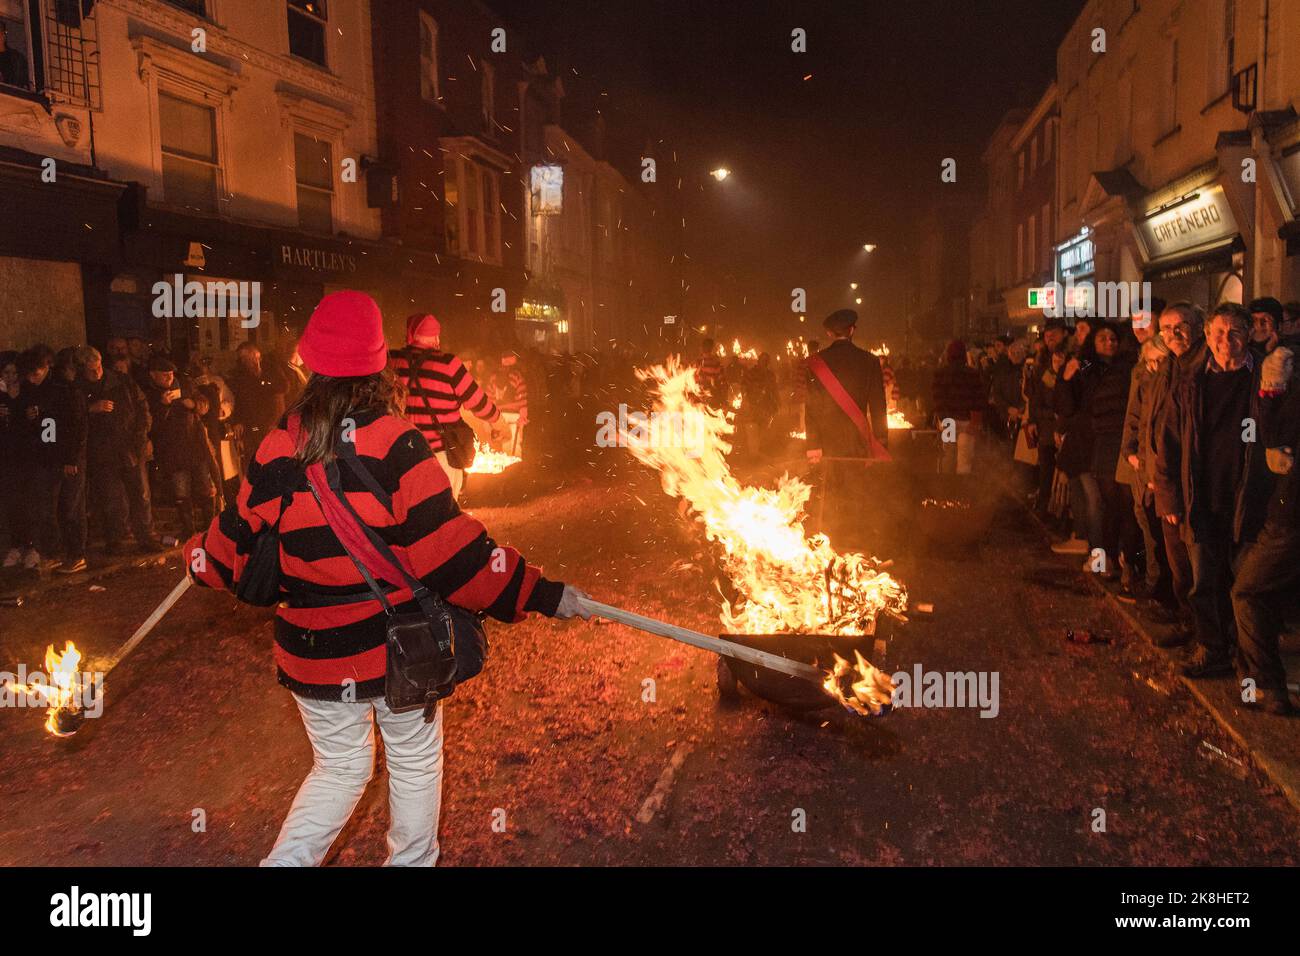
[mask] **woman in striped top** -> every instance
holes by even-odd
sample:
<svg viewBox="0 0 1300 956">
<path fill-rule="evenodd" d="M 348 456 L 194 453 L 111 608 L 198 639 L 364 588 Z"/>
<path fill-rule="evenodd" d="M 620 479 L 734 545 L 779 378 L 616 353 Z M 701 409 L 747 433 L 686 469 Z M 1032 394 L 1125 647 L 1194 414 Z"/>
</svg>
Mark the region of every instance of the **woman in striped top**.
<svg viewBox="0 0 1300 956">
<path fill-rule="evenodd" d="M 440 427 L 460 421 L 462 408 L 485 422 L 496 423 L 501 417 L 498 408 L 457 356 L 440 350 L 440 323 L 432 314 L 411 315 L 407 320 L 407 346 L 391 353 L 391 366 L 406 391 L 405 417 L 424 434 L 439 463 L 447 473 L 454 498 L 458 499 L 463 482 L 463 471 L 450 466 L 443 444 Z"/>
<path fill-rule="evenodd" d="M 420 711 L 395 714 L 385 706 L 386 616 L 324 517 L 306 482 L 305 466 L 333 458 L 339 440 L 353 441 L 359 458 L 390 500 L 384 503 L 347 469 L 340 469 L 341 490 L 362 520 L 411 565 L 415 575 L 447 601 L 512 623 L 532 612 L 563 618 L 583 615 L 576 590 L 546 579 L 513 548 L 497 546 L 480 522 L 457 509 L 446 477 L 418 430 L 398 415 L 378 306 L 361 292 L 338 292 L 325 297 L 311 317 L 298 348 L 312 375 L 298 403 L 258 447 L 235 502 L 184 547 L 187 563 L 198 584 L 232 590 L 245 570 L 257 532 L 279 525 L 282 600 L 276 611 L 274 655 L 281 683 L 293 692 L 314 750 L 314 764 L 264 865 L 319 865 L 358 801 L 373 771 L 373 719 L 383 736 L 390 779 L 390 865 L 433 865 L 439 855 L 436 831 L 440 803 L 442 752 L 441 708 L 428 724 Z M 419 611 L 409 589 L 392 592 L 389 599 L 398 613 Z"/>
</svg>

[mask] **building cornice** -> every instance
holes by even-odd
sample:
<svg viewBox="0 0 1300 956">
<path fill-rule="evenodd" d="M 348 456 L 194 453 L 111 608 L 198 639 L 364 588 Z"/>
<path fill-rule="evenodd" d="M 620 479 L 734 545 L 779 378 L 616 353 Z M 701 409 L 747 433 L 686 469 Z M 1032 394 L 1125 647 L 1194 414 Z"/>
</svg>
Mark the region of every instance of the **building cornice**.
<svg viewBox="0 0 1300 956">
<path fill-rule="evenodd" d="M 197 26 L 205 30 L 207 49 L 212 54 L 231 58 L 243 65 L 263 69 L 303 87 L 355 105 L 364 102 L 364 93 L 351 88 L 335 75 L 323 69 L 311 66 L 287 54 L 273 53 L 233 37 L 221 25 L 156 0 L 99 0 L 100 6 L 114 8 L 140 22 L 173 34 L 184 47 L 179 52 L 188 53 L 191 33 Z M 187 54 L 197 61 L 212 67 L 212 61 L 198 54 Z M 160 46 L 167 45 L 155 39 Z"/>
</svg>

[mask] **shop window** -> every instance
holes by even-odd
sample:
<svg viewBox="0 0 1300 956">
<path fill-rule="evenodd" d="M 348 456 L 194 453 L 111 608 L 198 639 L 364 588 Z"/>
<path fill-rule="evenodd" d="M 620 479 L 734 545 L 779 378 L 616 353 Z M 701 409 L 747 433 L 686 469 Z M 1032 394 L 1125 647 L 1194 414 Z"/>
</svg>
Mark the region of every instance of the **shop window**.
<svg viewBox="0 0 1300 956">
<path fill-rule="evenodd" d="M 438 26 L 435 20 L 426 13 L 420 11 L 419 18 L 420 40 L 420 78 L 422 98 L 430 102 L 437 102 L 440 98 L 440 80 L 438 60 Z"/>
<path fill-rule="evenodd" d="M 461 253 L 460 207 L 459 158 L 448 156 L 444 163 L 444 215 L 446 246 L 449 254 L 457 255 Z"/>
<path fill-rule="evenodd" d="M 328 20 L 325 0 L 288 0 L 287 11 L 288 18 L 289 48 L 291 54 L 322 66 L 326 66 L 326 31 Z"/>
<path fill-rule="evenodd" d="M 24 90 L 30 90 L 34 87 L 25 23 L 21 20 L 0 18 L 0 84 Z M 17 12 L 21 15 L 21 7 Z"/>
<path fill-rule="evenodd" d="M 302 133 L 294 133 L 295 171 L 297 186 L 297 201 L 300 227 L 309 231 L 332 234 L 333 173 L 331 144 Z"/>
<path fill-rule="evenodd" d="M 501 215 L 499 174 L 464 157 L 449 157 L 446 162 L 444 177 L 445 230 L 448 253 L 497 263 L 500 259 L 500 227 Z"/>
<path fill-rule="evenodd" d="M 1179 76 L 1179 41 L 1175 38 L 1170 43 L 1167 54 L 1167 62 L 1165 66 L 1165 89 L 1160 97 L 1159 135 L 1164 135 L 1172 131 L 1178 123 L 1177 104 Z"/>
<path fill-rule="evenodd" d="M 490 136 L 496 134 L 495 85 L 495 78 L 494 69 L 490 63 L 480 61 L 482 114 L 485 132 Z"/>
<path fill-rule="evenodd" d="M 202 17 L 206 17 L 207 14 L 206 7 L 207 0 L 165 0 L 171 5 L 188 11 Z"/>
<path fill-rule="evenodd" d="M 159 115 L 162 156 L 163 200 L 169 204 L 211 213 L 217 211 L 221 176 L 217 147 L 215 110 L 165 93 L 159 93 Z"/>
</svg>

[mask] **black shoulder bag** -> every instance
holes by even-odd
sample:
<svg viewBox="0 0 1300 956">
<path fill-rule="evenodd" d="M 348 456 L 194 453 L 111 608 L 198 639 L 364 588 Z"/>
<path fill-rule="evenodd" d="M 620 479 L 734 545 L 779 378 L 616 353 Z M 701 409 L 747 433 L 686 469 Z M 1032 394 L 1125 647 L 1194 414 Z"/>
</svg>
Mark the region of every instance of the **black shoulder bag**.
<svg viewBox="0 0 1300 956">
<path fill-rule="evenodd" d="M 472 466 L 476 455 L 476 449 L 473 429 L 460 417 L 454 422 L 448 424 L 441 422 L 429 401 L 428 394 L 417 372 L 424 362 L 414 350 L 408 354 L 408 366 L 411 370 L 411 381 L 416 384 L 418 392 L 431 419 L 433 427 L 438 433 L 445 454 L 450 467 L 461 470 L 467 469 Z"/>
<path fill-rule="evenodd" d="M 390 710 L 399 713 L 423 708 L 426 723 L 434 720 L 437 702 L 453 693 L 456 685 L 477 675 L 482 669 L 489 647 L 481 615 L 445 601 L 411 573 L 383 539 L 358 516 L 339 486 L 336 461 L 326 468 L 327 486 L 322 490 L 309 478 L 309 488 L 345 550 L 387 615 L 385 702 Z M 372 569 L 349 547 L 346 539 L 332 522 L 322 495 L 328 495 L 340 505 L 353 525 L 352 533 L 364 535 L 370 546 L 402 575 L 421 611 L 397 614 Z M 361 462 L 351 441 L 342 441 L 340 458 L 391 514 L 391 498 Z"/>
<path fill-rule="evenodd" d="M 234 588 L 234 596 L 242 602 L 259 607 L 275 606 L 281 599 L 280 540 L 279 527 L 285 510 L 293 495 L 292 488 L 282 496 L 280 510 L 275 523 L 266 525 L 254 535 L 247 560 Z"/>
</svg>

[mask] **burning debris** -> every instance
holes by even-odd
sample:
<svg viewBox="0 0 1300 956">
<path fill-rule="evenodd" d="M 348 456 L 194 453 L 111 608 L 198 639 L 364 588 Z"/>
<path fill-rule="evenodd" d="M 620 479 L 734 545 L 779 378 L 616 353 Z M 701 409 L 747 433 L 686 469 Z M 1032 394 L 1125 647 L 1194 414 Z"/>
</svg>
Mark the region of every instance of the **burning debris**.
<svg viewBox="0 0 1300 956">
<path fill-rule="evenodd" d="M 522 458 L 503 452 L 497 452 L 489 446 L 475 439 L 476 452 L 472 465 L 465 470 L 466 474 L 500 474 L 508 468 L 520 462 Z"/>
<path fill-rule="evenodd" d="M 834 655 L 834 665 L 822 685 L 825 692 L 847 709 L 864 716 L 883 716 L 891 710 L 894 686 L 891 678 L 867 661 L 855 650 L 856 664 L 851 664 L 837 654 Z"/>
<path fill-rule="evenodd" d="M 693 369 L 670 360 L 668 364 L 638 371 L 639 377 L 653 385 L 655 411 L 692 419 L 699 446 L 684 448 L 654 443 L 628 445 L 638 460 L 659 470 L 665 492 L 688 502 L 708 539 L 719 547 L 720 566 L 740 597 L 724 602 L 720 617 L 724 630 L 733 634 L 871 635 L 881 614 L 906 621 L 906 587 L 883 570 L 884 563 L 864 554 L 835 552 L 826 534 L 807 535 L 802 524 L 811 487 L 798 479 L 785 474 L 774 489 L 742 485 L 733 476 L 724 456 L 732 449 L 729 438 L 734 429 L 725 413 L 706 406 Z M 854 672 L 858 680 L 849 683 L 849 693 L 831 696 L 878 711 L 874 688 L 879 686 L 878 672 L 860 655 Z M 859 685 L 867 698 L 859 698 Z M 830 683 L 839 687 L 840 677 Z"/>
<path fill-rule="evenodd" d="M 902 412 L 896 409 L 891 409 L 888 413 L 888 428 L 892 430 L 908 430 L 914 427 L 910 421 L 904 416 Z"/>
</svg>

